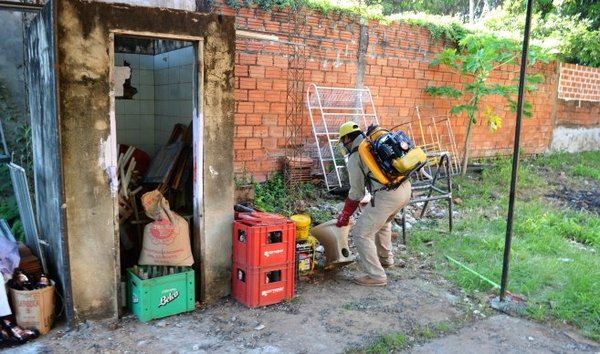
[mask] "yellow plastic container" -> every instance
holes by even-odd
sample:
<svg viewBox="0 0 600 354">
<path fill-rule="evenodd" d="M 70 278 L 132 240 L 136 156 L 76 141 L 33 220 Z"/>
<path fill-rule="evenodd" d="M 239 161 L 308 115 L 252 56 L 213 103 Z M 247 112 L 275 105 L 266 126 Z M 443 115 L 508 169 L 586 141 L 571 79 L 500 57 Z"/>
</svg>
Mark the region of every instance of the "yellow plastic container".
<svg viewBox="0 0 600 354">
<path fill-rule="evenodd" d="M 308 238 L 310 225 L 311 221 L 310 215 L 302 214 L 291 215 L 290 219 L 295 223 L 296 227 L 296 240 L 305 240 Z"/>
<path fill-rule="evenodd" d="M 306 275 L 311 273 L 314 269 L 316 245 L 316 238 L 309 235 L 307 239 L 296 242 L 296 252 L 298 267 L 298 274 L 302 275 Z"/>
</svg>

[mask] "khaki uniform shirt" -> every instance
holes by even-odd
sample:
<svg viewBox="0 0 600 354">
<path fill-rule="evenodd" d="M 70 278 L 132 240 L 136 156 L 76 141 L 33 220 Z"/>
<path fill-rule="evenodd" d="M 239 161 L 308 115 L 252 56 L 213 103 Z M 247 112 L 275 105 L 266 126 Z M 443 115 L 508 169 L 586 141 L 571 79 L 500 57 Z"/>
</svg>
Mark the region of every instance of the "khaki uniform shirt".
<svg viewBox="0 0 600 354">
<path fill-rule="evenodd" d="M 365 187 L 372 194 L 374 189 L 376 191 L 385 186 L 375 180 L 369 177 L 369 170 L 361 160 L 358 150 L 353 153 L 351 153 L 348 159 L 347 168 L 349 176 L 350 189 L 349 191 L 348 198 L 352 200 L 359 201 L 363 199 L 365 195 Z M 358 148 L 360 144 L 365 138 L 361 134 L 353 140 L 351 151 Z"/>
</svg>

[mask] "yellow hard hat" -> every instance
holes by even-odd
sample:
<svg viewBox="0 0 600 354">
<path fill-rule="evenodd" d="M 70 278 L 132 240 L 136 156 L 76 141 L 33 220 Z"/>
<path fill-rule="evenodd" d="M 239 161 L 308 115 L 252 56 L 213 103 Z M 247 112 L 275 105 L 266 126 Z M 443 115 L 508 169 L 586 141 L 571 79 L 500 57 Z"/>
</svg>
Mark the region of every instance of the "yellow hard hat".
<svg viewBox="0 0 600 354">
<path fill-rule="evenodd" d="M 339 127 L 339 138 L 340 140 L 345 136 L 353 132 L 360 131 L 359 125 L 355 122 L 353 121 L 349 121 L 344 123 Z"/>
</svg>

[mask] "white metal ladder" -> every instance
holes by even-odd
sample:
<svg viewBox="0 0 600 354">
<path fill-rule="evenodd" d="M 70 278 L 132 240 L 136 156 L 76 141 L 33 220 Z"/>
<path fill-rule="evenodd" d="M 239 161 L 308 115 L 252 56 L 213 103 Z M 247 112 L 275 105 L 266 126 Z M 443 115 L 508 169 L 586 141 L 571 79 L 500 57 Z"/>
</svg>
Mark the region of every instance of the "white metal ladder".
<svg viewBox="0 0 600 354">
<path fill-rule="evenodd" d="M 342 187 L 345 167 L 344 156 L 337 146 L 339 138 L 338 133 L 339 126 L 348 121 L 355 121 L 364 132 L 368 126 L 372 124 L 378 125 L 378 119 L 370 90 L 366 88 L 359 89 L 317 86 L 314 82 L 308 86 L 306 102 L 310 117 L 318 155 L 327 190 Z"/>
</svg>

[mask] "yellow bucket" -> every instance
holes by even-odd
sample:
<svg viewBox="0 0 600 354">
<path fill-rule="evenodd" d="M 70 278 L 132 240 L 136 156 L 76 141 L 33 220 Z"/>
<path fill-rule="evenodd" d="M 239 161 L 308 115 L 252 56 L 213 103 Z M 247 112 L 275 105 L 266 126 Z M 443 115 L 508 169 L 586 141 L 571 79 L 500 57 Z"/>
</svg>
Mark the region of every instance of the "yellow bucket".
<svg viewBox="0 0 600 354">
<path fill-rule="evenodd" d="M 311 219 L 309 215 L 302 214 L 291 215 L 290 219 L 295 223 L 296 227 L 296 240 L 307 240 L 309 233 L 309 228 L 311 223 Z"/>
</svg>

